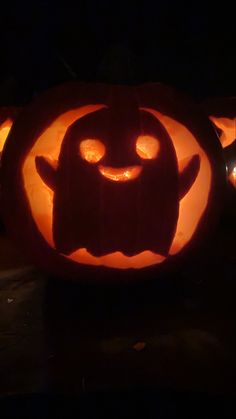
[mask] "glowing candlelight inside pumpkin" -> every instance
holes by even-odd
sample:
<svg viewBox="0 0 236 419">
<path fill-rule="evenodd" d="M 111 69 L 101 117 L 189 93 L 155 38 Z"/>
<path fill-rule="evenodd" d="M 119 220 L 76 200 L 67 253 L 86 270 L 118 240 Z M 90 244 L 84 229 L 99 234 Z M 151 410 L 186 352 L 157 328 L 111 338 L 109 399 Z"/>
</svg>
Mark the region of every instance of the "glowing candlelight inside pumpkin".
<svg viewBox="0 0 236 419">
<path fill-rule="evenodd" d="M 236 187 L 236 165 L 231 172 L 228 178 L 231 183 L 234 187 L 235 189 Z"/>
<path fill-rule="evenodd" d="M 7 119 L 0 127 L 0 153 L 1 153 L 3 149 L 7 138 L 12 126 L 13 122 L 11 119 Z"/>
</svg>

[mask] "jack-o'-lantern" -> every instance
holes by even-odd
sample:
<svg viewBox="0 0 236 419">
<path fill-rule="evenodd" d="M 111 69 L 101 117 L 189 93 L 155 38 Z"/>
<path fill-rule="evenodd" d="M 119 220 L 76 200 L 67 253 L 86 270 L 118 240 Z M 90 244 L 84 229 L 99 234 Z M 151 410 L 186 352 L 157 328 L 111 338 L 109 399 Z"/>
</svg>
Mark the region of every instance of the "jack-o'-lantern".
<svg viewBox="0 0 236 419">
<path fill-rule="evenodd" d="M 225 160 L 228 179 L 229 183 L 236 189 L 236 97 L 229 98 L 212 98 L 205 101 L 204 107 L 210 119 L 217 130 L 218 136 L 224 150 L 224 156 Z"/>
<path fill-rule="evenodd" d="M 1 160 L 2 152 L 8 137 L 10 131 L 14 121 L 16 117 L 19 112 L 19 109 L 15 107 L 4 107 L 0 108 L 0 233 L 3 231 L 3 227 L 1 217 L 2 219 L 2 213 L 1 215 L 2 210 L 1 197 Z"/>
<path fill-rule="evenodd" d="M 81 278 L 86 274 L 106 276 L 106 272 L 134 273 L 156 268 L 169 263 L 202 237 L 204 228 L 210 224 L 222 189 L 223 181 L 223 164 L 220 145 L 215 140 L 215 134 L 209 121 L 189 99 L 172 89 L 159 84 L 142 85 L 137 87 L 116 85 L 69 83 L 46 92 L 23 111 L 13 128 L 3 154 L 3 205 L 5 221 L 11 234 L 28 247 L 40 265 L 54 273 L 70 277 Z"/>
<path fill-rule="evenodd" d="M 4 108 L 0 108 L 0 159 L 6 141 L 10 131 L 13 123 L 19 111 L 18 108 L 12 107 L 2 107 Z"/>
</svg>

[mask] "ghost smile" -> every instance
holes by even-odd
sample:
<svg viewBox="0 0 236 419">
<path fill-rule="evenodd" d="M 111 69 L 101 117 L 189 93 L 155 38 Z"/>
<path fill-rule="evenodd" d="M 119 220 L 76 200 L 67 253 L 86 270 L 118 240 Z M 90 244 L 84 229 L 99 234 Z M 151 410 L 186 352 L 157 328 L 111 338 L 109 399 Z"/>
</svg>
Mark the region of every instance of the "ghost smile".
<svg viewBox="0 0 236 419">
<path fill-rule="evenodd" d="M 142 170 L 142 166 L 137 165 L 133 166 L 124 167 L 116 168 L 107 166 L 99 165 L 99 172 L 106 178 L 112 181 L 119 182 L 125 182 L 136 179 L 140 174 Z"/>
</svg>

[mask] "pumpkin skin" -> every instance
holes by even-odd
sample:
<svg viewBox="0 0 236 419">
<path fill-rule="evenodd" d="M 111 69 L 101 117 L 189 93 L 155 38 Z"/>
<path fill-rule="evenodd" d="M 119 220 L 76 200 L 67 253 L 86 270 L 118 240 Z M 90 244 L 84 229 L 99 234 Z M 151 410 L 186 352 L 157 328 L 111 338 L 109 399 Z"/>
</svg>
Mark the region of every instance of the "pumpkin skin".
<svg viewBox="0 0 236 419">
<path fill-rule="evenodd" d="M 2 176 L 1 171 L 1 160 L 3 149 L 6 143 L 8 136 L 14 122 L 19 112 L 19 108 L 17 107 L 3 107 L 1 108 L 0 109 L 0 187 L 1 185 L 1 180 Z M 0 233 L 4 233 L 4 227 L 2 223 L 2 213 L 1 192 L 1 188 L 0 190 Z"/>
<path fill-rule="evenodd" d="M 206 100 L 203 104 L 203 106 L 206 112 L 217 131 L 219 139 L 222 145 L 224 152 L 223 152 L 226 165 L 227 169 L 227 175 L 230 186 L 236 189 L 236 97 L 230 97 L 228 98 L 211 98 Z"/>
<path fill-rule="evenodd" d="M 209 121 L 189 99 L 171 88 L 158 84 L 143 85 L 138 87 L 98 84 L 69 83 L 46 92 L 23 111 L 13 128 L 3 154 L 3 207 L 5 221 L 11 235 L 28 247 L 37 263 L 54 274 L 79 279 L 86 277 L 135 277 L 156 274 L 160 266 L 170 266 L 204 236 L 204 230 L 213 222 L 224 185 L 224 167 L 221 150 Z"/>
<path fill-rule="evenodd" d="M 1 108 L 0 109 L 0 159 L 6 141 L 14 121 L 16 118 L 19 112 L 19 108 L 15 107 L 3 107 Z"/>
</svg>

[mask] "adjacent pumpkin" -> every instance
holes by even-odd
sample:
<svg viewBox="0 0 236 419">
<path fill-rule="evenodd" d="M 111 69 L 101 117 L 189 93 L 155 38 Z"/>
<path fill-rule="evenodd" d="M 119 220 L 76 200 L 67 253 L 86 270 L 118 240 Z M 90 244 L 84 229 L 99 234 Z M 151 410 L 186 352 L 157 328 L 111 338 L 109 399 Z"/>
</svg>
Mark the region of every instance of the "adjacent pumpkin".
<svg viewBox="0 0 236 419">
<path fill-rule="evenodd" d="M 19 112 L 19 109 L 15 107 L 3 107 L 1 108 L 0 109 L 0 159 L 6 141 L 14 121 L 16 117 Z"/>
<path fill-rule="evenodd" d="M 2 212 L 1 191 L 1 181 L 2 177 L 1 168 L 1 158 L 3 150 L 4 147 L 10 132 L 11 128 L 16 117 L 19 112 L 19 108 L 15 107 L 4 107 L 0 108 L 0 234 L 4 231 L 4 227 L 2 223 Z"/>
<path fill-rule="evenodd" d="M 119 272 L 132 274 L 148 270 L 155 272 L 157 267 L 171 263 L 204 236 L 204 231 L 211 223 L 215 215 L 218 202 L 220 202 L 224 179 L 224 167 L 221 150 L 209 121 L 189 99 L 172 89 L 159 84 L 144 85 L 136 87 L 72 83 L 47 91 L 23 111 L 13 128 L 3 154 L 3 201 L 4 217 L 10 233 L 30 249 L 37 263 L 53 273 L 67 277 L 82 278 L 84 274 L 107 276 Z"/>
<path fill-rule="evenodd" d="M 227 174 L 229 183 L 236 189 L 236 97 L 232 97 L 230 98 L 212 98 L 205 101 L 204 107 L 209 117 L 213 124 L 216 128 L 221 143 L 224 150 L 224 156 L 226 164 Z"/>
</svg>

